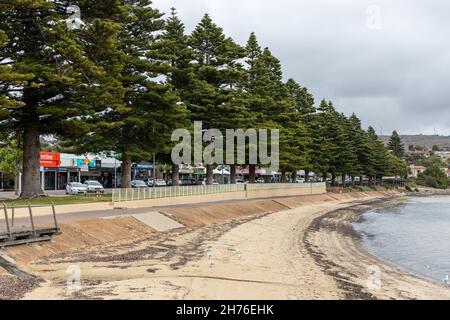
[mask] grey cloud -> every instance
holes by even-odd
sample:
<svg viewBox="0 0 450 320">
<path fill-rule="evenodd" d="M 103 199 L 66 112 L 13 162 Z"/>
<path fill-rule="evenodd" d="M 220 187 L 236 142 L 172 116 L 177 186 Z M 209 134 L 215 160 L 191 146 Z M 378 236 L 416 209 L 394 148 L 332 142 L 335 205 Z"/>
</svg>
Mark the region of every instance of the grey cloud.
<svg viewBox="0 0 450 320">
<path fill-rule="evenodd" d="M 181 18 L 186 22 L 188 31 L 192 30 L 204 13 L 208 12 L 219 25 L 223 27 L 226 33 L 240 43 L 244 44 L 250 32 L 255 31 L 262 46 L 268 46 L 282 61 L 286 78 L 292 77 L 310 89 L 318 100 L 325 98 L 334 101 L 338 109 L 346 113 L 356 112 L 366 126 L 371 125 L 387 133 L 396 129 L 403 133 L 433 133 L 435 127 L 441 134 L 450 134 L 450 44 L 447 39 L 450 32 L 450 22 L 448 18 L 450 3 L 444 0 L 425 1 L 413 0 L 379 1 L 327 0 L 277 0 L 155 0 L 154 5 L 167 13 L 172 5 L 177 8 Z M 380 9 L 381 30 L 372 30 L 367 27 L 367 7 L 374 4 Z"/>
</svg>

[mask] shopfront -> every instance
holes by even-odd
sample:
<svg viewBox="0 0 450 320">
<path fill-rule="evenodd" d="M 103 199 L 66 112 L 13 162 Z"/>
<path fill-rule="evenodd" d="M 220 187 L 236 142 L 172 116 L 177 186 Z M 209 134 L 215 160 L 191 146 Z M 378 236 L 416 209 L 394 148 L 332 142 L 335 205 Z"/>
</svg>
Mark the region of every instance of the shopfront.
<svg viewBox="0 0 450 320">
<path fill-rule="evenodd" d="M 136 163 L 132 165 L 132 180 L 139 180 L 148 181 L 149 178 L 152 178 L 153 168 L 153 164 L 145 162 L 140 162 L 142 163 Z"/>
<path fill-rule="evenodd" d="M 81 156 L 70 154 L 64 154 L 41 152 L 41 185 L 44 190 L 64 190 L 67 184 L 71 182 L 79 182 L 83 183 L 89 180 L 94 180 L 98 181 L 106 188 L 110 188 L 114 187 L 114 180 L 117 175 L 118 167 L 121 163 L 115 159 L 103 158 L 97 155 Z"/>
<path fill-rule="evenodd" d="M 14 176 L 6 172 L 0 171 L 0 191 L 13 190 L 14 190 Z"/>
</svg>

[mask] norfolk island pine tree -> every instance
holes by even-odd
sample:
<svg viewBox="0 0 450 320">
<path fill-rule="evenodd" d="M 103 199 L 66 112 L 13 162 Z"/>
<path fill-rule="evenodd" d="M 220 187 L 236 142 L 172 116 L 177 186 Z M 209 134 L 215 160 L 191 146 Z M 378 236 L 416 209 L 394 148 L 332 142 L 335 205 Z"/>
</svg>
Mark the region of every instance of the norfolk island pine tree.
<svg viewBox="0 0 450 320">
<path fill-rule="evenodd" d="M 19 83 L 10 77 L 2 83 L 3 94 L 9 102 L 1 105 L 1 130 L 19 132 L 23 139 L 23 170 L 21 199 L 43 195 L 40 182 L 39 154 L 40 150 L 40 135 L 61 133 L 70 129 L 66 121 L 88 113 L 95 103 L 86 103 L 86 96 L 96 99 L 90 93 L 102 76 L 102 70 L 85 56 L 85 45 L 78 36 L 77 31 L 69 29 L 66 23 L 66 8 L 70 5 L 70 1 L 59 1 L 49 2 L 34 0 L 27 1 L 12 1 L 7 4 L 3 4 L 0 13 L 0 27 L 10 40 L 0 50 L 0 56 L 14 74 L 29 75 Z M 17 102 L 11 103 L 14 98 Z"/>
</svg>

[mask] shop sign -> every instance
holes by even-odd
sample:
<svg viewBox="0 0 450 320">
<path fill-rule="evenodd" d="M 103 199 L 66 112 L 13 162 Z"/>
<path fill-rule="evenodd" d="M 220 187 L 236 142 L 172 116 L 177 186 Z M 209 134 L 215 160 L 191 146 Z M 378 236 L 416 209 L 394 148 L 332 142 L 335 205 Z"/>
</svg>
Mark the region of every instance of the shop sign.
<svg viewBox="0 0 450 320">
<path fill-rule="evenodd" d="M 89 171 L 89 168 L 96 168 L 97 166 L 97 161 L 95 160 L 90 160 L 86 158 L 87 159 L 77 159 L 77 167 L 81 169 L 81 171 Z"/>
<path fill-rule="evenodd" d="M 196 175 L 202 175 L 206 174 L 206 168 L 200 167 L 198 168 L 194 168 L 193 173 Z"/>
<path fill-rule="evenodd" d="M 44 167 L 55 168 L 59 167 L 61 162 L 60 157 L 60 153 L 54 152 L 40 152 L 40 167 Z"/>
</svg>

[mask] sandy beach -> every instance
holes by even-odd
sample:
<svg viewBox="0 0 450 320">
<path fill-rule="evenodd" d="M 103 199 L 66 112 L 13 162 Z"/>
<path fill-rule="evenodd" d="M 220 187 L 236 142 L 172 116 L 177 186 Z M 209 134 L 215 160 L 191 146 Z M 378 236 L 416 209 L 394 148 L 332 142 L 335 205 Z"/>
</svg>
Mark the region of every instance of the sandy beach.
<svg viewBox="0 0 450 320">
<path fill-rule="evenodd" d="M 419 278 L 374 257 L 363 248 L 356 233 L 352 229 L 351 222 L 368 209 L 401 199 L 400 194 L 374 193 L 367 194 L 325 195 L 309 197 L 278 198 L 270 200 L 250 201 L 227 205 L 167 210 L 162 214 L 185 226 L 165 232 L 152 230 L 133 218 L 126 217 L 103 221 L 117 225 L 127 224 L 137 232 L 104 242 L 86 238 L 83 243 L 72 247 L 63 244 L 67 235 L 55 238 L 53 243 L 6 249 L 4 253 L 23 270 L 36 277 L 19 295 L 25 299 L 295 299 L 450 299 L 450 289 Z M 73 270 L 80 271 L 81 287 L 67 286 L 67 280 Z M 380 285 L 376 288 L 367 285 L 374 267 L 380 270 Z M 2 271 L 0 275 L 0 287 L 18 279 Z M 0 293 L 4 298 L 8 298 L 8 291 L 4 288 Z"/>
</svg>

